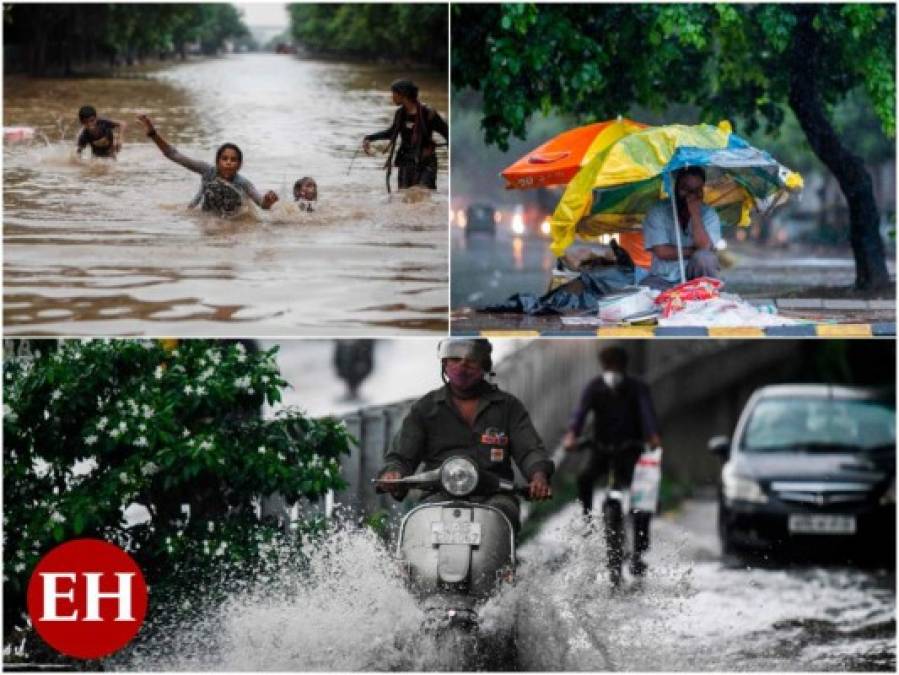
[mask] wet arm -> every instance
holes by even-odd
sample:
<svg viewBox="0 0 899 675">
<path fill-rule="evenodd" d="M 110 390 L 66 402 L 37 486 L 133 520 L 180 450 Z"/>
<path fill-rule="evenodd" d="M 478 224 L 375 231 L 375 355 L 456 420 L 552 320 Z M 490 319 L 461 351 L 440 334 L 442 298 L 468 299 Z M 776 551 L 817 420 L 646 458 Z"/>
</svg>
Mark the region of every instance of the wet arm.
<svg viewBox="0 0 899 675">
<path fill-rule="evenodd" d="M 440 134 L 444 139 L 449 140 L 449 133 L 448 126 L 445 120 L 435 110 L 433 119 L 431 122 L 431 126 L 432 130 Z"/>
<path fill-rule="evenodd" d="M 568 428 L 575 438 L 581 434 L 586 418 L 592 407 L 592 402 L 594 390 L 594 382 L 590 382 L 584 389 L 578 406 L 572 415 L 570 419 Z"/>
<path fill-rule="evenodd" d="M 394 438 L 390 448 L 385 454 L 385 463 L 379 475 L 391 471 L 399 472 L 403 476 L 412 474 L 420 463 L 427 443 L 427 434 L 421 416 L 414 405 L 402 422 L 401 428 Z"/>
<path fill-rule="evenodd" d="M 660 259 L 668 261 L 678 260 L 677 246 L 671 244 L 655 245 L 651 249 L 653 254 Z M 697 247 L 687 246 L 683 248 L 683 256 L 686 258 L 690 257 L 695 251 Z"/>
</svg>

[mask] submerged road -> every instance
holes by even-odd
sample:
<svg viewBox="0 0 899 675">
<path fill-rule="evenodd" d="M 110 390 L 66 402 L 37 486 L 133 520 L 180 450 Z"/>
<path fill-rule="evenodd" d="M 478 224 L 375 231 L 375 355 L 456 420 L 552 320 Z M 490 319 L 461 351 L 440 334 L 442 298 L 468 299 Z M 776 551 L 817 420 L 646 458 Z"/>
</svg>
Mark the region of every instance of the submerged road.
<svg viewBox="0 0 899 675">
<path fill-rule="evenodd" d="M 721 558 L 714 530 L 714 501 L 690 501 L 676 513 L 655 520 L 647 579 L 637 586 L 628 578 L 624 588 L 614 593 L 605 578 L 601 537 L 583 537 L 577 506 L 571 504 L 546 522 L 537 536 L 521 547 L 517 584 L 490 602 L 482 612 L 481 644 L 490 670 L 561 671 L 895 671 L 895 572 L 819 566 L 751 567 Z M 423 613 L 407 590 L 387 548 L 371 531 L 346 521 L 316 550 L 302 571 L 291 571 L 296 552 L 285 551 L 276 564 L 262 571 L 260 585 L 233 591 L 222 606 L 173 626 L 157 621 L 155 636 L 107 665 L 127 670 L 394 671 L 465 670 L 475 668 L 456 645 L 420 633 Z"/>
</svg>

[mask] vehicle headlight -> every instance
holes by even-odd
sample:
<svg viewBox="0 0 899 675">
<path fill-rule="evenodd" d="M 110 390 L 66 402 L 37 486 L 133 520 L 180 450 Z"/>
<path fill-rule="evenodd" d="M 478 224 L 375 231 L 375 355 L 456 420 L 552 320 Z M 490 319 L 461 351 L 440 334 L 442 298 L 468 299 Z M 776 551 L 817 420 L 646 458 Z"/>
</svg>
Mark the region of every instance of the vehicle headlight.
<svg viewBox="0 0 899 675">
<path fill-rule="evenodd" d="M 763 492 L 759 483 L 749 478 L 737 475 L 728 466 L 722 473 L 723 492 L 726 499 L 731 501 L 736 500 L 758 503 L 766 503 L 769 499 Z"/>
<path fill-rule="evenodd" d="M 445 491 L 453 496 L 462 497 L 469 495 L 474 491 L 478 483 L 478 470 L 473 461 L 460 457 L 447 460 L 441 467 L 441 482 Z"/>
</svg>

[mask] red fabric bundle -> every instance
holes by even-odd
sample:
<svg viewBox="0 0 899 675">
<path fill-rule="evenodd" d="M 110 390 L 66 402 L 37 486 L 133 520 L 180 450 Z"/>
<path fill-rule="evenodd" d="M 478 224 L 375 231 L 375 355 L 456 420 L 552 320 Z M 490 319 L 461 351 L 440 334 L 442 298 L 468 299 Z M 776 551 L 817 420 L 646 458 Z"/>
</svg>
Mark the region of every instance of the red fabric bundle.
<svg viewBox="0 0 899 675">
<path fill-rule="evenodd" d="M 697 301 L 708 300 L 719 296 L 719 291 L 725 282 L 718 279 L 707 277 L 700 277 L 673 287 L 659 294 L 654 302 L 662 308 L 662 317 L 667 318 L 684 308 L 687 301 Z"/>
</svg>

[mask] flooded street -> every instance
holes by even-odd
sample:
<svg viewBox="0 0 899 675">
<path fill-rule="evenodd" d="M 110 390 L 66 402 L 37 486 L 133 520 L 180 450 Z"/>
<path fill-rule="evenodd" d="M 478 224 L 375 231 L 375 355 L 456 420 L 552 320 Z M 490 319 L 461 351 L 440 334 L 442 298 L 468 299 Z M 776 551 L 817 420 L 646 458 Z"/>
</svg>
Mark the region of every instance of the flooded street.
<svg viewBox="0 0 899 675">
<path fill-rule="evenodd" d="M 394 109 L 388 95 L 389 83 L 403 73 L 384 66 L 319 62 L 272 54 L 245 54 L 164 67 L 127 79 L 36 80 L 7 77 L 3 124 L 35 126 L 46 139 L 4 147 L 5 324 L 8 335 L 81 334 L 277 335 L 369 335 L 445 331 L 447 303 L 447 185 L 445 148 L 439 148 L 438 191 L 416 200 L 395 196 L 387 198 L 381 156 L 358 156 L 347 172 L 363 135 L 389 127 Z M 163 136 L 185 154 L 211 163 L 221 142 L 236 142 L 245 152 L 241 173 L 261 190 L 274 189 L 282 200 L 267 212 L 258 210 L 230 221 L 187 210 L 200 182 L 198 176 L 167 160 L 144 136 L 134 116 L 145 111 Z M 117 162 L 74 158 L 77 108 L 87 102 L 95 106 L 100 116 L 127 122 L 125 145 Z M 445 73 L 413 72 L 424 102 L 444 113 L 448 107 Z M 291 186 L 300 176 L 312 176 L 318 181 L 319 203 L 315 213 L 300 212 L 292 203 Z"/>
<path fill-rule="evenodd" d="M 604 574 L 604 552 L 600 537 L 583 537 L 576 506 L 570 505 L 547 522 L 538 535 L 520 548 L 518 583 L 487 605 L 482 612 L 480 657 L 494 659 L 486 669 L 538 671 L 884 671 L 895 670 L 895 573 L 839 567 L 754 568 L 721 559 L 714 531 L 714 501 L 696 501 L 654 523 L 654 544 L 647 558 L 651 570 L 641 586 L 628 579 L 622 591 L 612 592 Z M 264 573 L 262 583 L 231 595 L 224 605 L 200 619 L 162 632 L 164 636 L 125 653 L 113 666 L 124 669 L 183 670 L 399 671 L 472 669 L 473 664 L 460 649 L 452 649 L 419 631 L 423 616 L 383 544 L 371 532 L 345 523 L 316 550 L 305 573 L 295 573 L 286 554 L 283 566 Z"/>
</svg>

